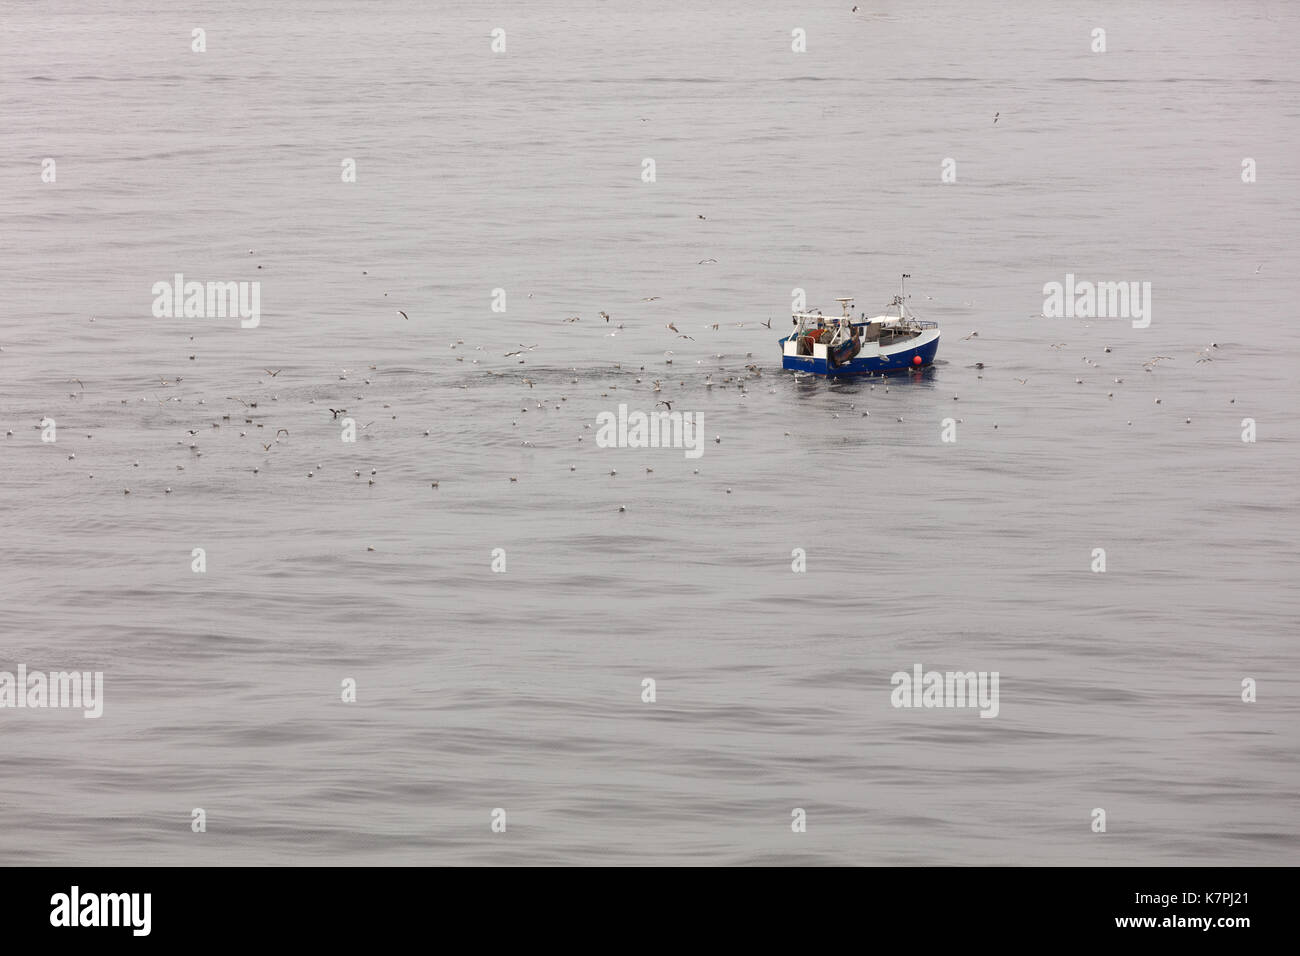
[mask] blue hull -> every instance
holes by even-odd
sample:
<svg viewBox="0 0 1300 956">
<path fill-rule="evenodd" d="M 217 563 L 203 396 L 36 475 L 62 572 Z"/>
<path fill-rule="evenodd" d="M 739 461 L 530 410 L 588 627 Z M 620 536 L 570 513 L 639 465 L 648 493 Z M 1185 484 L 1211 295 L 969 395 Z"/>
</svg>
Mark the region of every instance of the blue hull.
<svg viewBox="0 0 1300 956">
<path fill-rule="evenodd" d="M 801 371 L 817 375 L 830 376 L 885 373 L 926 367 L 932 364 L 937 354 L 939 339 L 934 339 L 928 343 L 883 357 L 859 357 L 834 367 L 828 367 L 828 360 L 806 356 L 782 356 L 784 369 Z M 788 337 L 779 341 L 783 350 Z M 913 359 L 918 356 L 922 359 L 919 365 Z"/>
</svg>

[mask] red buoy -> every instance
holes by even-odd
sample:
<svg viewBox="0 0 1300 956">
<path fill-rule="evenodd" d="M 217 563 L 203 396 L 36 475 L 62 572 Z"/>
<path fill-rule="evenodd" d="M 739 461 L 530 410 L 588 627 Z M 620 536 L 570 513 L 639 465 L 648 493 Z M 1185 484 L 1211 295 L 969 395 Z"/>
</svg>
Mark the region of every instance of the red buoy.
<svg viewBox="0 0 1300 956">
<path fill-rule="evenodd" d="M 919 366 L 922 364 L 922 360 L 921 356 L 917 355 L 913 359 L 913 363 L 915 366 Z"/>
</svg>

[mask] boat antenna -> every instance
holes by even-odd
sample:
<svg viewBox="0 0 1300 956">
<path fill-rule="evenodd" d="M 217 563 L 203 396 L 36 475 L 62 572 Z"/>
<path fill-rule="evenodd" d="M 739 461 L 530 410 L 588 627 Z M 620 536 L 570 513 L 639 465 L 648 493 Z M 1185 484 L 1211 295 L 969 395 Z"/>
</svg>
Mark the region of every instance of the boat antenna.
<svg viewBox="0 0 1300 956">
<path fill-rule="evenodd" d="M 905 302 L 906 298 L 905 285 L 905 280 L 912 277 L 910 274 L 902 274 L 900 281 L 900 317 L 905 316 Z"/>
</svg>

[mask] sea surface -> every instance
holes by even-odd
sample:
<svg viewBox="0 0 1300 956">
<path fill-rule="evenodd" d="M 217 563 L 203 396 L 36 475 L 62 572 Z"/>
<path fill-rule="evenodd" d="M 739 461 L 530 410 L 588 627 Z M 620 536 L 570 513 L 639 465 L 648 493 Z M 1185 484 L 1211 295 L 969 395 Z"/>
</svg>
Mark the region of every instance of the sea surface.
<svg viewBox="0 0 1300 956">
<path fill-rule="evenodd" d="M 1300 6 L 1279 2 L 873 2 L 566 3 L 267 2 L 151 4 L 0 1 L 0 432 L 0 578 L 0 671 L 103 671 L 103 710 L 0 708 L 0 861 L 10 864 L 1169 864 L 1300 863 L 1298 300 L 1300 296 Z M 936 366 L 899 377 L 829 382 L 781 372 L 778 346 L 798 288 L 811 308 L 881 313 L 906 272 L 912 310 L 944 328 Z M 598 416 L 665 402 L 700 417 L 704 451 L 598 447 Z M 189 281 L 260 282 L 260 320 L 154 317 L 154 286 L 179 272 Z M 925 670 L 999 673 L 999 710 L 893 707 L 891 676 Z M 1045 283 L 1077 280 L 1151 283 L 1151 318 L 1043 318 Z"/>
</svg>

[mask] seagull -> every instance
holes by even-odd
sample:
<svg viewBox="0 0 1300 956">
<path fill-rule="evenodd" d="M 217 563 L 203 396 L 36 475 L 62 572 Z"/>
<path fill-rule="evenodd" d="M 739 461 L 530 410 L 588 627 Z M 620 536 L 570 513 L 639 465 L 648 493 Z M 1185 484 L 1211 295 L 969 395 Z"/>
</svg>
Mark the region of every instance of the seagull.
<svg viewBox="0 0 1300 956">
<path fill-rule="evenodd" d="M 705 216 L 701 214 L 697 214 L 697 219 L 701 220 L 705 220 L 706 218 Z"/>
<path fill-rule="evenodd" d="M 770 318 L 764 323 L 760 323 L 766 327 L 766 328 L 771 329 L 771 325 L 772 319 Z"/>
<path fill-rule="evenodd" d="M 672 407 L 671 401 L 663 400 L 656 403 L 656 407 L 659 405 L 663 405 L 667 407 L 670 412 Z"/>
<path fill-rule="evenodd" d="M 701 260 L 696 264 L 717 263 L 719 261 L 715 258 L 709 258 Z"/>
<path fill-rule="evenodd" d="M 608 313 L 601 310 L 598 314 L 606 320 L 607 324 L 610 320 L 610 317 Z"/>
<path fill-rule="evenodd" d="M 336 420 L 340 414 L 346 413 L 347 409 L 335 409 L 331 408 L 327 409 L 332 413 L 332 420 Z"/>
<path fill-rule="evenodd" d="M 263 369 L 269 376 L 273 377 L 277 376 L 282 369 L 278 369 L 273 371 L 268 369 Z"/>
<path fill-rule="evenodd" d="M 273 446 L 270 444 L 262 443 L 262 447 L 263 447 L 265 451 L 269 452 Z"/>
<path fill-rule="evenodd" d="M 971 331 L 968 335 L 963 337 L 963 340 L 968 340 L 974 337 L 978 337 L 978 331 Z"/>
<path fill-rule="evenodd" d="M 409 320 L 409 316 L 403 311 L 401 310 L 397 310 L 398 312 L 404 319 Z"/>
<path fill-rule="evenodd" d="M 995 111 L 995 116 L 993 122 L 996 126 L 996 124 L 1000 115 L 1000 113 L 996 112 Z"/>
<path fill-rule="evenodd" d="M 1023 385 L 1027 383 L 1027 379 L 1017 378 L 1016 380 L 1019 384 Z"/>
<path fill-rule="evenodd" d="M 660 296 L 653 296 L 647 297 L 641 299 L 642 302 L 648 302 L 657 300 L 661 298 Z"/>
<path fill-rule="evenodd" d="M 288 428 L 279 428 L 276 433 L 276 439 L 278 442 L 278 436 L 282 431 L 288 438 L 290 434 Z"/>
<path fill-rule="evenodd" d="M 676 333 L 680 333 L 674 323 L 671 322 L 666 324 L 666 327 L 670 330 Z"/>
<path fill-rule="evenodd" d="M 1255 274 L 1259 274 L 1263 267 L 1263 264 L 1261 264 L 1255 269 Z"/>
</svg>

